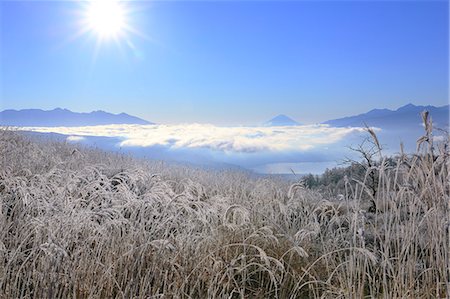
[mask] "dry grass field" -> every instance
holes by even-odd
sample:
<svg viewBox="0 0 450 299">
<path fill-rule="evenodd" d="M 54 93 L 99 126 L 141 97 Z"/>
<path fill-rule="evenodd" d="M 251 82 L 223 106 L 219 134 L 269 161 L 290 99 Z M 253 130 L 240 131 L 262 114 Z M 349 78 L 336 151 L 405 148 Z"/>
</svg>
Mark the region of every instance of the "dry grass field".
<svg viewBox="0 0 450 299">
<path fill-rule="evenodd" d="M 0 298 L 446 298 L 450 297 L 449 237 L 450 215 L 449 157 L 447 141 L 433 142 L 430 122 L 425 115 L 426 133 L 418 142 L 418 152 L 412 155 L 401 154 L 396 157 L 394 166 L 384 162 L 386 158 L 380 153 L 378 163 L 367 170 L 367 175 L 361 179 L 345 177 L 345 195 L 333 197 L 307 188 L 300 182 L 294 184 L 274 178 L 260 178 L 234 171 L 218 172 L 135 159 L 55 141 L 38 141 L 9 130 L 0 131 Z M 376 193 L 369 184 L 371 173 L 377 175 Z"/>
</svg>

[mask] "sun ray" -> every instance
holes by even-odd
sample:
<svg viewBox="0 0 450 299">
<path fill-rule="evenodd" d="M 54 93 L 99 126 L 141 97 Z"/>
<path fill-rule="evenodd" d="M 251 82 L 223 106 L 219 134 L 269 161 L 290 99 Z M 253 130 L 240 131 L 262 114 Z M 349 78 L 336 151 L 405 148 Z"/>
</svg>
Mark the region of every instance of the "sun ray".
<svg viewBox="0 0 450 299">
<path fill-rule="evenodd" d="M 176 52 L 172 49 L 167 49 L 168 46 L 158 41 L 139 30 L 134 26 L 132 18 L 134 14 L 139 12 L 148 8 L 148 6 L 138 5 L 132 6 L 131 2 L 126 0 L 85 0 L 79 2 L 79 8 L 72 12 L 78 20 L 77 24 L 78 28 L 73 34 L 63 41 L 59 46 L 59 49 L 74 41 L 85 37 L 94 42 L 91 63 L 92 68 L 95 64 L 102 48 L 108 44 L 112 44 L 120 50 L 121 56 L 127 60 L 127 51 L 130 51 L 133 56 L 137 59 L 143 59 L 143 54 L 131 39 L 133 35 L 145 41 L 147 41 L 173 52 Z"/>
</svg>

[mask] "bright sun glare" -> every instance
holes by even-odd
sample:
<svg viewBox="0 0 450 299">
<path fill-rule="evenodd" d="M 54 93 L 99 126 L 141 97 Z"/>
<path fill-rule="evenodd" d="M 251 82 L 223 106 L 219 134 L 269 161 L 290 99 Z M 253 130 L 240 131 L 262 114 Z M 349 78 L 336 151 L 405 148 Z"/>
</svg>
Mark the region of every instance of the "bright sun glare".
<svg viewBox="0 0 450 299">
<path fill-rule="evenodd" d="M 124 8 L 119 1 L 115 0 L 92 0 L 87 7 L 86 12 L 86 21 L 88 30 L 96 33 L 102 38 L 107 38 L 116 37 L 120 35 L 126 28 L 126 15 Z"/>
<path fill-rule="evenodd" d="M 130 0 L 82 0 L 76 13 L 79 17 L 79 30 L 68 40 L 73 40 L 86 35 L 90 37 L 94 37 L 95 44 L 93 62 L 95 61 L 103 44 L 108 44 L 112 41 L 122 50 L 128 50 L 138 58 L 142 56 L 130 37 L 136 35 L 145 39 L 149 39 L 146 35 L 133 26 L 136 22 L 133 18 L 136 12 L 142 10 L 141 6 L 137 5 Z"/>
</svg>

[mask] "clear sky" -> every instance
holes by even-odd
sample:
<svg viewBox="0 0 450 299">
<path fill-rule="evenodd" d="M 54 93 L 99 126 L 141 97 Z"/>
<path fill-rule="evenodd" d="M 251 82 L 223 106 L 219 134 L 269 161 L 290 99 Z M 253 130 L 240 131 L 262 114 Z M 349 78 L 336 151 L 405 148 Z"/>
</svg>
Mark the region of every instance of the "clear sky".
<svg viewBox="0 0 450 299">
<path fill-rule="evenodd" d="M 448 1 L 419 1 L 164 1 L 126 2 L 125 22 L 136 31 L 124 33 L 115 40 L 104 38 L 99 46 L 99 33 L 92 30 L 76 37 L 86 17 L 86 4 L 78 1 L 0 1 L 0 18 L 1 110 L 31 108 L 51 109 L 61 107 L 77 111 L 105 110 L 114 113 L 125 112 L 159 123 L 199 122 L 230 125 L 235 124 L 258 124 L 282 112 L 305 124 L 365 112 L 374 108 L 396 108 L 407 103 L 441 105 L 448 104 L 449 31 L 448 26 Z"/>
</svg>

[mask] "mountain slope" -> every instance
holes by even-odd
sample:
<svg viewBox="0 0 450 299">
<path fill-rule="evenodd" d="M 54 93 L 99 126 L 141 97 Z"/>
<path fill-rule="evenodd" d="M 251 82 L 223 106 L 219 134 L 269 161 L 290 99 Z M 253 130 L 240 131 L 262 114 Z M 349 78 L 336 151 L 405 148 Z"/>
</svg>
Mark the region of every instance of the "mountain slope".
<svg viewBox="0 0 450 299">
<path fill-rule="evenodd" d="M 152 124 L 152 123 L 134 116 L 129 115 L 125 113 L 113 114 L 99 110 L 88 113 L 78 113 L 65 109 L 58 108 L 51 110 L 32 109 L 16 110 L 5 110 L 0 113 L 0 125 L 5 126 L 42 126 L 47 127 L 64 126 L 68 127 L 77 126 L 106 125 L 111 124 Z"/>
<path fill-rule="evenodd" d="M 285 115 L 281 114 L 271 119 L 265 123 L 264 122 L 264 126 L 296 126 L 301 124 L 299 123 Z"/>
<path fill-rule="evenodd" d="M 443 128 L 448 127 L 449 121 L 449 105 L 438 107 L 427 105 L 429 106 L 417 106 L 412 104 L 408 104 L 395 110 L 385 109 L 375 109 L 363 114 L 326 121 L 324 124 L 337 127 L 345 127 L 349 126 L 354 127 L 358 127 L 366 125 L 389 129 L 412 128 L 420 128 L 421 124 L 421 112 L 425 110 L 429 111 L 435 127 Z"/>
</svg>

